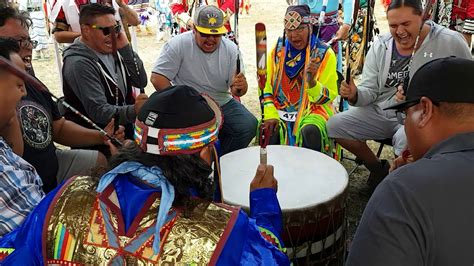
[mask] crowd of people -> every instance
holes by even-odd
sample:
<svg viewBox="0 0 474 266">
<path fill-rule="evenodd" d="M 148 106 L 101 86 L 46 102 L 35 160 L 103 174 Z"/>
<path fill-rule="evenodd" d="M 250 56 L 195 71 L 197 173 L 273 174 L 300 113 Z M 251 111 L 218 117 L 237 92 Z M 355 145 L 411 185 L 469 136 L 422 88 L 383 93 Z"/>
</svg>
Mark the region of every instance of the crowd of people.
<svg viewBox="0 0 474 266">
<path fill-rule="evenodd" d="M 284 32 L 267 55 L 266 82 L 261 94 L 262 118 L 258 120 L 239 100 L 248 90 L 244 64 L 228 18 L 236 11 L 234 1 L 174 3 L 171 8 L 183 31 L 166 42 L 149 76 L 139 56 L 131 47 L 126 28 L 138 22 L 138 15 L 120 0 L 94 3 L 58 2 L 54 34 L 57 41 L 70 43 L 63 53 L 62 77 L 64 98 L 58 101 L 35 75 L 31 61 L 34 43 L 30 35 L 31 20 L 27 13 L 8 6 L 0 6 L 0 264 L 5 265 L 68 264 L 154 264 L 290 265 L 282 238 L 282 213 L 277 196 L 278 184 L 271 165 L 260 164 L 250 185 L 250 210 L 248 214 L 239 208 L 222 203 L 219 162 L 220 156 L 247 147 L 254 138 L 269 137 L 269 144 L 299 146 L 326 154 L 340 161 L 341 146 L 357 156 L 371 173 L 366 183 L 372 194 L 349 250 L 347 265 L 436 265 L 472 263 L 473 229 L 474 218 L 469 211 L 474 202 L 469 189 L 473 186 L 474 154 L 474 90 L 469 88 L 474 68 L 467 35 L 470 17 L 466 15 L 465 31 L 457 32 L 427 19 L 427 10 L 419 0 L 392 0 L 387 7 L 387 19 L 390 31 L 375 38 L 365 57 L 360 80 L 342 80 L 339 44 L 348 37 L 355 22 L 345 18 L 357 11 L 349 0 L 343 4 L 345 15 L 340 26 L 336 2 L 330 1 L 326 7 L 309 0 L 288 7 L 284 17 Z M 396 159 L 390 163 L 375 156 L 365 141 L 391 138 Z M 335 100 L 339 94 L 350 104 L 348 110 L 337 112 Z M 156 91 L 148 96 L 143 92 L 149 78 Z M 65 150 L 57 148 L 55 143 L 70 147 Z M 327 15 L 318 19 L 324 9 Z"/>
</svg>

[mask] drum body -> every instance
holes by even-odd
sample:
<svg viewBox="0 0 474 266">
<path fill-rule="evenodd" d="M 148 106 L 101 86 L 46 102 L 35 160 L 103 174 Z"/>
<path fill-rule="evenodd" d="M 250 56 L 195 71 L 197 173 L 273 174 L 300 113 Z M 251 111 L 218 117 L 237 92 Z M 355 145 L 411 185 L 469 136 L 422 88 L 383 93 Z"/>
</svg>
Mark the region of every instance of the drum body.
<svg viewBox="0 0 474 266">
<path fill-rule="evenodd" d="M 345 206 L 348 183 L 348 174 L 344 167 L 331 157 L 309 149 L 291 146 L 271 145 L 267 147 L 268 153 L 268 163 L 274 166 L 274 175 L 278 182 L 278 198 L 283 214 L 284 229 L 282 236 L 289 257 L 295 264 L 330 265 L 342 265 L 344 261 L 346 224 Z M 223 199 L 227 204 L 241 206 L 247 211 L 249 207 L 249 185 L 255 174 L 259 161 L 259 153 L 260 147 L 255 146 L 228 153 L 221 158 L 222 193 Z"/>
</svg>

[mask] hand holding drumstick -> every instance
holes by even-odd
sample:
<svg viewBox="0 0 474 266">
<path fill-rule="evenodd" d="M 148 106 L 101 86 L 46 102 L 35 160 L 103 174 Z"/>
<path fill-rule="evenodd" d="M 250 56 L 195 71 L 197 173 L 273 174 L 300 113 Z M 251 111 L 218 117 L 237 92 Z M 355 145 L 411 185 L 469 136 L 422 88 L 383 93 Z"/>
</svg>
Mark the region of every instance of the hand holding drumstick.
<svg viewBox="0 0 474 266">
<path fill-rule="evenodd" d="M 265 164 L 260 164 L 257 168 L 256 174 L 254 178 L 250 184 L 250 192 L 251 192 L 258 189 L 265 188 L 271 188 L 275 190 L 276 192 L 278 189 L 278 181 L 275 179 L 274 174 L 274 169 L 272 165 Z"/>
</svg>

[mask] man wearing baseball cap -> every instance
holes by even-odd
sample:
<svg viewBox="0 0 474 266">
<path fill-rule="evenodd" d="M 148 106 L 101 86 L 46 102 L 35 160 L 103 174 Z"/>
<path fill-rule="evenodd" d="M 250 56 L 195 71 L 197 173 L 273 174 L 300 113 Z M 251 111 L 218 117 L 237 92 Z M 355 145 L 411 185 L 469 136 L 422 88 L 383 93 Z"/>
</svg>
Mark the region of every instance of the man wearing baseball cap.
<svg viewBox="0 0 474 266">
<path fill-rule="evenodd" d="M 474 213 L 471 208 L 474 204 L 474 195 L 472 191 L 474 184 L 474 89 L 474 61 L 453 57 L 448 57 L 432 61 L 424 65 L 414 74 L 407 91 L 406 100 L 388 108 L 407 115 L 404 119 L 409 151 L 416 162 L 404 165 L 389 174 L 385 180 L 377 187 L 366 208 L 352 244 L 347 265 L 470 265 L 474 260 L 472 249 L 474 245 Z"/>
<path fill-rule="evenodd" d="M 241 97 L 247 93 L 248 85 L 243 72 L 237 73 L 238 46 L 222 36 L 228 31 L 224 26 L 224 14 L 220 9 L 214 6 L 200 6 L 194 14 L 194 26 L 193 31 L 186 32 L 175 37 L 165 44 L 152 72 L 151 81 L 156 90 L 161 90 L 172 85 L 187 85 L 211 96 L 220 106 L 224 115 L 224 123 L 219 136 L 222 154 L 246 147 L 255 136 L 257 124 L 256 118 L 239 102 L 233 96 Z M 244 65 L 240 57 L 240 66 Z"/>
</svg>

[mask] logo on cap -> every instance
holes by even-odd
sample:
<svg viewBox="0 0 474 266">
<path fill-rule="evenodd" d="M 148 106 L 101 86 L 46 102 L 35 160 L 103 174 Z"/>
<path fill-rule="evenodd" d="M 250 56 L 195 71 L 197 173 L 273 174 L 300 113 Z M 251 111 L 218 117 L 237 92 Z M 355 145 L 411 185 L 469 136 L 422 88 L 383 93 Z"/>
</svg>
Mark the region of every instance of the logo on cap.
<svg viewBox="0 0 474 266">
<path fill-rule="evenodd" d="M 208 23 L 210 26 L 214 26 L 217 22 L 217 15 L 215 14 L 207 14 L 208 19 Z"/>
<path fill-rule="evenodd" d="M 145 124 L 150 126 L 154 124 L 156 119 L 158 118 L 158 114 L 153 112 L 150 112 L 147 117 L 145 121 Z"/>
<path fill-rule="evenodd" d="M 197 31 L 207 34 L 223 34 L 227 33 L 227 29 L 224 26 L 224 17 L 223 11 L 216 7 L 211 5 L 203 6 L 199 7 L 196 11 L 194 20 Z"/>
</svg>

